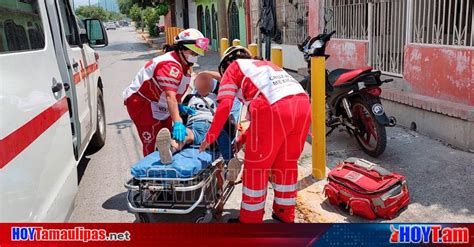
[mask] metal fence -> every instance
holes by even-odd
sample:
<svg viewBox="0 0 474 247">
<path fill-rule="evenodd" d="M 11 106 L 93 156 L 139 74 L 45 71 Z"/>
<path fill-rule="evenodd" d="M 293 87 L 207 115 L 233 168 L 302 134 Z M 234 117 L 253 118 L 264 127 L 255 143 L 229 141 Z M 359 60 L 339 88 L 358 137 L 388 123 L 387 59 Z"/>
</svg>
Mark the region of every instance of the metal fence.
<svg viewBox="0 0 474 247">
<path fill-rule="evenodd" d="M 372 66 L 389 74 L 399 75 L 403 73 L 404 48 L 406 43 L 416 43 L 470 47 L 474 47 L 474 0 L 325 0 L 325 10 L 329 9 L 333 11 L 333 18 L 328 25 L 328 31 L 337 30 L 335 38 L 359 40 L 367 40 L 369 44 L 368 59 Z"/>
<path fill-rule="evenodd" d="M 407 0 L 391 0 L 389 1 L 375 1 L 369 5 L 371 15 L 369 17 L 371 23 L 369 33 L 369 64 L 379 70 L 396 75 L 400 75 L 403 73 L 404 55 L 404 49 L 406 42 L 407 18 Z"/>
<path fill-rule="evenodd" d="M 474 0 L 412 0 L 413 21 L 412 30 L 412 42 L 417 43 L 462 46 L 474 46 L 474 34 L 473 30 L 474 22 L 474 16 L 473 12 Z"/>
<path fill-rule="evenodd" d="M 325 0 L 325 7 L 331 9 L 333 12 L 333 19 L 329 22 L 327 27 L 330 31 L 334 30 L 338 31 L 337 32 L 334 37 L 343 39 L 368 40 L 368 0 Z"/>
<path fill-rule="evenodd" d="M 288 45 L 295 45 L 302 42 L 306 38 L 308 34 L 308 0 L 294 0 L 290 1 L 286 0 L 276 0 L 276 7 L 277 25 L 281 32 L 281 43 Z"/>
</svg>

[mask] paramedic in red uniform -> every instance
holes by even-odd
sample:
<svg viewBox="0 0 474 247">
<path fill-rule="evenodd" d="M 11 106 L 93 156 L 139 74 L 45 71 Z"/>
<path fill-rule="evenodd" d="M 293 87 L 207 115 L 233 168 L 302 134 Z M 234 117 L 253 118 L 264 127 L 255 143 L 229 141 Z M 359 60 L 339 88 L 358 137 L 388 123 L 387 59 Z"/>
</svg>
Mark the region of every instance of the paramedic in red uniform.
<svg viewBox="0 0 474 247">
<path fill-rule="evenodd" d="M 175 38 L 173 45 L 166 48 L 167 53 L 150 60 L 138 73 L 133 81 L 124 91 L 124 99 L 127 110 L 138 131 L 139 136 L 143 145 L 143 151 L 144 157 L 155 150 L 156 134 L 163 128 L 167 128 L 171 130 L 174 139 L 179 142 L 183 142 L 187 134 L 186 129 L 179 114 L 192 114 L 193 109 L 187 107 L 180 104 L 182 96 L 186 91 L 190 82 L 190 67 L 197 62 L 198 57 L 204 55 L 208 48 L 208 39 L 204 37 L 200 31 L 193 29 L 187 29 L 178 34 Z"/>
<path fill-rule="evenodd" d="M 200 150 L 204 150 L 215 141 L 228 116 L 231 109 L 234 97 L 238 96 L 242 102 L 249 102 L 250 125 L 247 131 L 239 137 L 235 146 L 238 151 L 242 145 L 246 144 L 242 181 L 243 179 L 242 200 L 240 218 L 230 220 L 230 222 L 255 223 L 262 222 L 264 212 L 268 181 L 270 174 L 275 195 L 274 199 L 272 218 L 287 223 L 294 222 L 298 175 L 297 161 L 301 154 L 309 129 L 311 114 L 309 97 L 297 81 L 282 69 L 268 61 L 252 59 L 250 53 L 246 48 L 237 46 L 226 50 L 219 66 L 219 71 L 224 74 L 219 86 L 218 99 L 218 106 L 213 122 Z"/>
</svg>

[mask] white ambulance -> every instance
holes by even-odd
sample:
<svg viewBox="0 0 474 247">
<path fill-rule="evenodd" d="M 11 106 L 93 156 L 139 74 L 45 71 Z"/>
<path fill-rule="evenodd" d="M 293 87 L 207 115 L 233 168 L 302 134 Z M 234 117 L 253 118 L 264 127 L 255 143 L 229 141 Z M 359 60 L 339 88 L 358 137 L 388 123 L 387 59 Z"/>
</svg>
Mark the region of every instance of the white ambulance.
<svg viewBox="0 0 474 247">
<path fill-rule="evenodd" d="M 0 0 L 0 218 L 0 222 L 66 221 L 72 210 L 78 184 L 77 165 L 88 146 L 98 149 L 105 144 L 105 116 L 103 98 L 103 83 L 99 69 L 98 56 L 92 48 L 106 46 L 108 42 L 105 30 L 101 22 L 95 19 L 80 21 L 75 17 L 69 0 Z"/>
</svg>

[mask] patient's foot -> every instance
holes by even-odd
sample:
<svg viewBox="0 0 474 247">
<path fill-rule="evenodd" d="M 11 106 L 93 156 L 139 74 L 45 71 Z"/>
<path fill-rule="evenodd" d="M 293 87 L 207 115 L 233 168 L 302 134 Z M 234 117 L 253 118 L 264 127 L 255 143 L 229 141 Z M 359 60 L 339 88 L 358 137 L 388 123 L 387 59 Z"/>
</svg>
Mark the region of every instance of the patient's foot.
<svg viewBox="0 0 474 247">
<path fill-rule="evenodd" d="M 241 170 L 242 164 L 242 162 L 237 158 L 232 158 L 228 163 L 228 165 L 227 170 L 228 168 L 227 176 L 227 180 L 230 182 L 235 182 Z"/>
<path fill-rule="evenodd" d="M 171 140 L 171 135 L 170 131 L 166 128 L 162 128 L 159 132 L 156 139 L 155 147 L 159 152 L 160 156 L 160 160 L 162 164 L 171 164 L 172 162 Z"/>
</svg>

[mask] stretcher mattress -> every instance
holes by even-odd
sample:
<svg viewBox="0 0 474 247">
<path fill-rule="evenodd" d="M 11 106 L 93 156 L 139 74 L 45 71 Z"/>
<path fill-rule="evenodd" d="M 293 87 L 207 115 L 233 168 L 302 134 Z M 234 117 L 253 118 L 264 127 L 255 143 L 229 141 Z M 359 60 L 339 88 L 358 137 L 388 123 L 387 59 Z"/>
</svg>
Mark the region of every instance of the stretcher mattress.
<svg viewBox="0 0 474 247">
<path fill-rule="evenodd" d="M 133 165 L 131 169 L 131 174 L 136 178 L 143 178 L 147 177 L 147 170 L 151 168 L 156 168 L 162 170 L 152 170 L 148 173 L 148 177 L 161 178 L 187 178 L 195 176 L 201 171 L 209 166 L 218 157 L 217 153 L 208 151 L 200 153 L 199 152 L 198 148 L 187 148 L 173 155 L 173 164 L 165 165 L 160 162 L 159 152 L 155 151 Z"/>
</svg>

